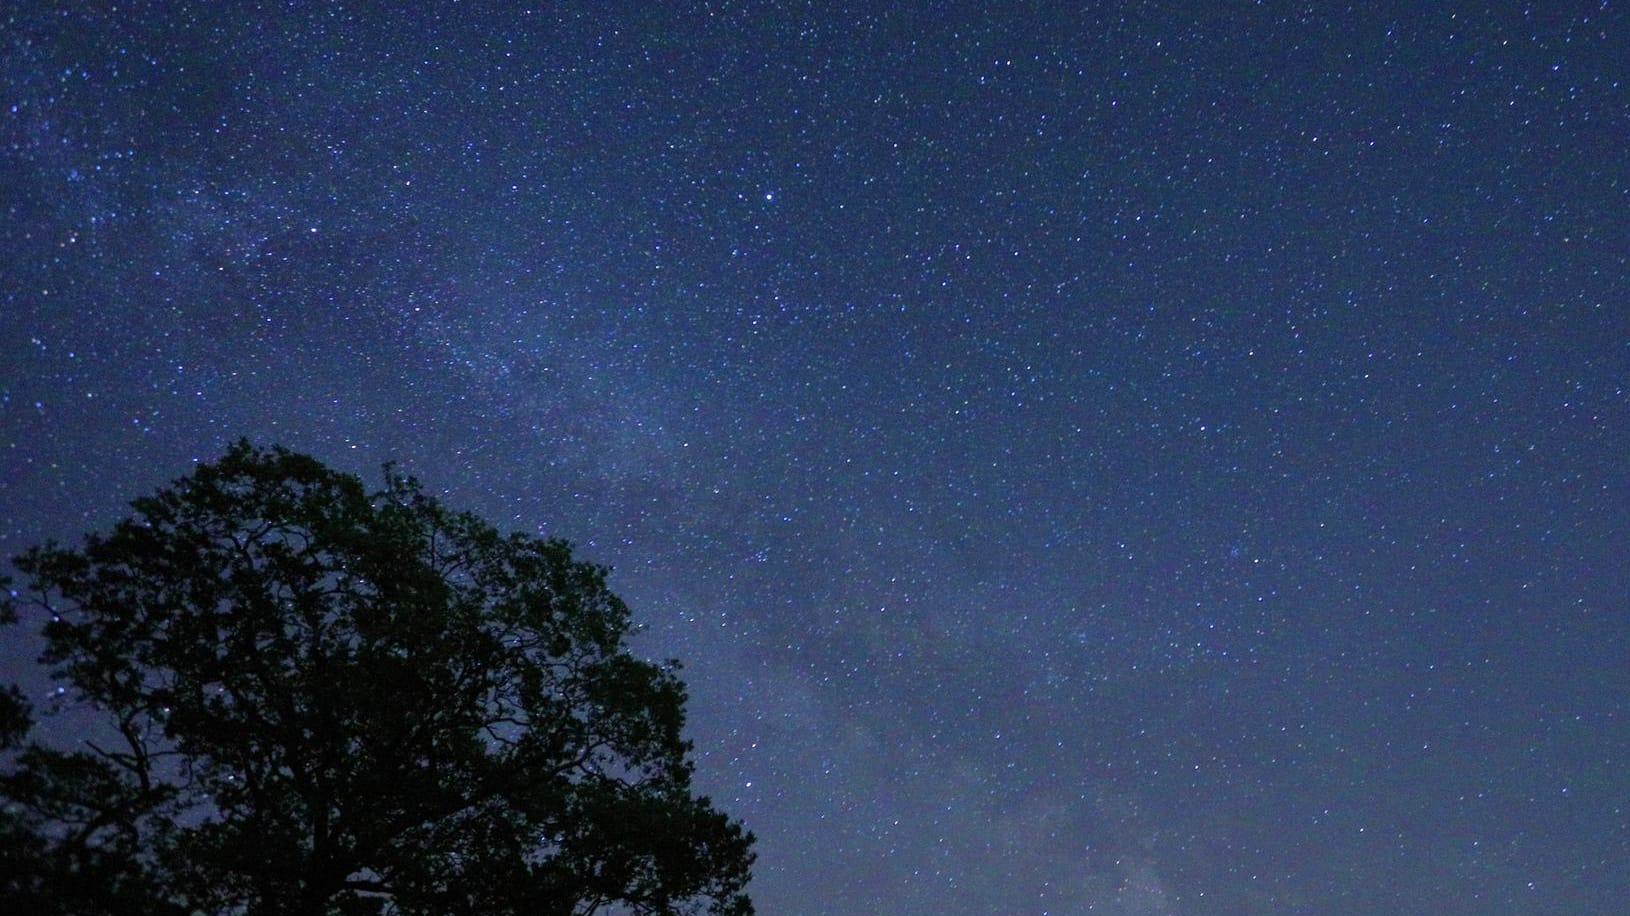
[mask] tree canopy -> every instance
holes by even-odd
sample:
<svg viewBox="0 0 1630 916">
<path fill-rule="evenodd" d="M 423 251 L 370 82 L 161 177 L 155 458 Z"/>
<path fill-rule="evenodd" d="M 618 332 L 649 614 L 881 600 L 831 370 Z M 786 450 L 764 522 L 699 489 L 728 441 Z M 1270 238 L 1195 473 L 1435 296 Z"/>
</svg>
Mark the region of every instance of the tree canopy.
<svg viewBox="0 0 1630 916">
<path fill-rule="evenodd" d="M 98 723 L 79 746 L 64 749 L 29 740 L 33 711 L 15 688 L 0 693 L 0 891 L 12 912 L 95 914 L 590 914 L 748 914 L 752 835 L 691 790 L 690 746 L 681 736 L 686 695 L 672 663 L 652 664 L 629 653 L 630 612 L 606 586 L 606 570 L 574 559 L 567 542 L 500 532 L 472 514 L 448 510 L 413 480 L 388 469 L 379 492 L 307 455 L 238 442 L 223 458 L 132 504 L 135 514 L 72 549 L 46 543 L 13 559 L 28 586 L 0 607 L 5 619 L 44 610 L 45 664 L 63 688 L 63 702 Z"/>
</svg>

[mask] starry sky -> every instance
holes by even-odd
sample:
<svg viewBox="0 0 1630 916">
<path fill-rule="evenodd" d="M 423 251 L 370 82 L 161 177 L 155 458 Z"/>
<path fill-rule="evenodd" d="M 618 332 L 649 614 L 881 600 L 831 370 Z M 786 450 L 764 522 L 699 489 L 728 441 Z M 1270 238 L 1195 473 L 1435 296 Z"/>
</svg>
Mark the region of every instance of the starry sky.
<svg viewBox="0 0 1630 916">
<path fill-rule="evenodd" d="M 93 529 L 238 437 L 290 446 L 377 481 L 387 459 L 502 527 L 565 537 L 602 564 L 645 628 L 637 652 L 685 660 L 700 788 L 759 835 L 754 898 L 763 914 L 1606 914 L 1630 898 L 1630 24 L 1617 2 L 1507 4 L 564 2 L 19 2 L 0 15 L 0 554 Z M 0 664 L 37 688 L 32 642 L 9 631 Z"/>
</svg>

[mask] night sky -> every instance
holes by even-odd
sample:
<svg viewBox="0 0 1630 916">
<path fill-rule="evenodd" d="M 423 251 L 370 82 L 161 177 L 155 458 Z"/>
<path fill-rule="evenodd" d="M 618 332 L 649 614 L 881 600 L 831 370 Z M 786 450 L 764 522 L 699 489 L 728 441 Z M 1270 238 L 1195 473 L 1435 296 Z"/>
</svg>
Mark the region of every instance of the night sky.
<svg viewBox="0 0 1630 916">
<path fill-rule="evenodd" d="M 1630 24 L 1618 4 L 1127 3 L 1079 13 L 1075 4 L 456 3 L 12 2 L 0 14 L 0 554 L 109 525 L 125 506 L 242 437 L 293 447 L 376 482 L 387 459 L 502 527 L 571 538 L 635 610 L 639 654 L 684 660 L 700 788 L 759 835 L 754 898 L 763 914 L 1571 914 L 1624 912 L 1630 869 Z M 28 682 L 36 643 L 10 631 L 0 665 Z"/>
</svg>

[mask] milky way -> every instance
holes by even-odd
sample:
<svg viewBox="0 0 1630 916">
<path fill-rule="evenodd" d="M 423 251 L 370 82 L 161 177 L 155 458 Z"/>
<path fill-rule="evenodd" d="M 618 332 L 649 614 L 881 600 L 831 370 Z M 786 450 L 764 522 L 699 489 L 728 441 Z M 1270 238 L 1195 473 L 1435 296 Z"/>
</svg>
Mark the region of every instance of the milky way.
<svg viewBox="0 0 1630 916">
<path fill-rule="evenodd" d="M 1608 913 L 1630 898 L 1630 293 L 1629 24 L 1613 4 L 1541 4 L 1529 12 L 1435 3 L 1391 14 L 1332 4 L 1137 4 L 1115 12 L 1067 12 L 1069 5 L 710 3 L 413 4 L 22 3 L 0 15 L 0 553 L 90 530 L 240 436 L 299 449 L 374 479 L 388 459 L 503 527 L 568 537 L 603 564 L 645 628 L 638 650 L 685 661 L 700 786 L 759 835 L 754 898 L 763 914 Z M 0 664 L 38 693 L 33 642 L 12 631 Z"/>
</svg>

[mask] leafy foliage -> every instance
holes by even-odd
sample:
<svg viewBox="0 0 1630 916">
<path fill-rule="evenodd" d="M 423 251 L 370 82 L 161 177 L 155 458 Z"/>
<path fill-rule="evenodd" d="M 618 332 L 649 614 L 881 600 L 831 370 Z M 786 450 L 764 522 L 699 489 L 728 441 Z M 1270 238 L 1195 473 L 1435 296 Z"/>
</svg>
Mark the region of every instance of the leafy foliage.
<svg viewBox="0 0 1630 916">
<path fill-rule="evenodd" d="M 0 781 L 0 891 L 26 911 L 42 913 L 457 914 L 747 914 L 752 836 L 690 790 L 689 745 L 681 738 L 685 692 L 673 669 L 640 661 L 628 653 L 629 611 L 606 587 L 604 569 L 574 560 L 566 542 L 500 533 L 471 514 L 448 511 L 412 480 L 388 471 L 381 493 L 304 455 L 238 442 L 221 460 L 132 505 L 136 514 L 73 549 L 37 546 L 13 561 L 30 580 L 31 603 L 47 611 L 45 664 L 106 727 L 78 750 L 24 743 L 31 713 L 19 692 L 0 693 L 0 738 L 10 750 Z M 12 621 L 27 604 L 14 597 L 3 611 Z"/>
</svg>

